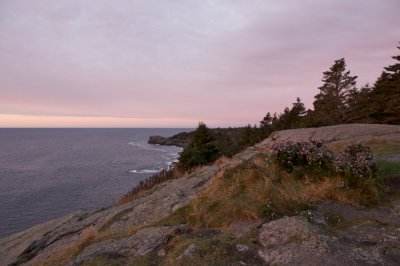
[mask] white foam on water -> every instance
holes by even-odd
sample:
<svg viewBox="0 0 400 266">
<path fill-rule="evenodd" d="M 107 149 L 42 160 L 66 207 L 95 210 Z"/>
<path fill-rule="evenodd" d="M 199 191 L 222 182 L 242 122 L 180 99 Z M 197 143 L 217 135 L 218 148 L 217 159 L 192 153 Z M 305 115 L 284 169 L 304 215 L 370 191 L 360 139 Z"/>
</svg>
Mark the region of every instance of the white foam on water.
<svg viewBox="0 0 400 266">
<path fill-rule="evenodd" d="M 152 150 L 164 152 L 167 152 L 165 150 L 156 148 L 154 149 L 149 149 Z"/>
<path fill-rule="evenodd" d="M 134 146 L 141 148 L 140 149 L 152 151 L 158 151 L 164 153 L 162 156 L 164 160 L 161 164 L 163 167 L 159 169 L 153 169 L 135 170 L 131 170 L 128 172 L 139 174 L 153 174 L 158 173 L 162 170 L 165 169 L 169 169 L 173 164 L 178 162 L 179 160 L 178 159 L 179 155 L 183 150 L 184 149 L 180 147 L 170 146 L 167 148 L 163 149 L 159 148 L 164 146 L 163 145 L 155 144 L 150 144 L 144 141 L 139 141 L 141 142 L 130 142 L 127 144 Z"/>
<path fill-rule="evenodd" d="M 129 172 L 133 173 L 142 174 L 157 173 L 161 171 L 163 169 L 146 169 L 142 170 L 130 170 Z"/>
<path fill-rule="evenodd" d="M 142 146 L 144 142 L 129 142 L 128 144 L 130 145 L 137 146 L 141 147 Z"/>
<path fill-rule="evenodd" d="M 149 144 L 145 142 L 129 142 L 128 145 L 130 145 L 142 148 L 142 149 L 147 150 L 156 151 L 167 152 L 166 150 L 158 148 L 154 148 L 154 146 L 161 146 L 157 144 Z"/>
</svg>

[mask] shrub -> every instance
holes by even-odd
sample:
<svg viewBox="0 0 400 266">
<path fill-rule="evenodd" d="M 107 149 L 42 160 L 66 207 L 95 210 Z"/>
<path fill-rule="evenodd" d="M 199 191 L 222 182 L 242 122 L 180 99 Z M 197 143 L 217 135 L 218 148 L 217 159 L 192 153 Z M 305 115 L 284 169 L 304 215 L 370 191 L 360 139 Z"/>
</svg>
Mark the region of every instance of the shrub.
<svg viewBox="0 0 400 266">
<path fill-rule="evenodd" d="M 272 153 L 276 162 L 288 172 L 293 172 L 293 170 L 299 171 L 299 168 L 302 168 L 307 171 L 312 172 L 319 172 L 332 169 L 332 163 L 334 158 L 333 154 L 326 146 L 322 141 L 316 140 L 317 141 L 303 142 L 286 142 L 274 144 L 272 148 Z"/>
<path fill-rule="evenodd" d="M 264 217 L 271 219 L 275 219 L 280 217 L 281 216 L 282 216 L 276 209 L 273 205 L 270 199 L 267 199 L 265 204 L 262 204 L 260 207 L 260 214 L 263 218 Z"/>
<path fill-rule="evenodd" d="M 361 144 L 353 144 L 347 146 L 344 151 L 340 153 L 337 157 L 335 161 L 335 165 L 336 169 L 340 174 L 344 176 L 345 180 L 345 184 L 350 187 L 356 187 L 366 183 L 367 180 L 375 178 L 377 169 L 372 153 L 369 147 Z"/>
</svg>

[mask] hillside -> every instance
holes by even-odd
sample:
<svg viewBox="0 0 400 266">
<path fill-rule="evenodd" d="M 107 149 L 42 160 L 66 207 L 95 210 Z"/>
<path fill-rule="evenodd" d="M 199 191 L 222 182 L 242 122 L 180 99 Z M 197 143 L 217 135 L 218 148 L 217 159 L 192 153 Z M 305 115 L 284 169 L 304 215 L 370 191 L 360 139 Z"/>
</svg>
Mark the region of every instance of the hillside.
<svg viewBox="0 0 400 266">
<path fill-rule="evenodd" d="M 113 262 L 117 265 L 202 265 L 206 264 L 229 265 L 308 264 L 347 265 L 374 264 L 397 265 L 400 255 L 400 126 L 355 124 L 314 128 L 287 130 L 273 133 L 269 138 L 228 159 L 221 159 L 212 165 L 204 166 L 178 179 L 172 179 L 138 195 L 133 201 L 90 212 L 81 211 L 31 228 L 0 240 L 0 265 L 64 265 L 108 265 Z M 293 179 L 290 175 L 278 171 L 270 161 L 270 152 L 272 144 L 284 141 L 306 141 L 323 139 L 334 153 L 343 150 L 346 144 L 362 142 L 371 147 L 381 169 L 380 174 L 388 178 L 388 185 L 384 191 L 383 200 L 374 206 L 366 207 L 352 197 L 356 194 L 341 187 L 336 179 L 329 180 L 323 179 L 315 184 Z M 269 208 L 269 204 L 278 205 L 280 209 Z"/>
</svg>

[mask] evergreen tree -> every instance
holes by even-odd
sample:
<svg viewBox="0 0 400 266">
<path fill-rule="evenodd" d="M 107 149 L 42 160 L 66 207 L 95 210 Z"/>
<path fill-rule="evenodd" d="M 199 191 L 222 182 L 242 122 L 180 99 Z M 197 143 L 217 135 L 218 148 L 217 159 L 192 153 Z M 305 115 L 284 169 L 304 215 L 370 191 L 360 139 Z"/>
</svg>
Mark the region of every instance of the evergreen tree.
<svg viewBox="0 0 400 266">
<path fill-rule="evenodd" d="M 350 71 L 346 71 L 346 66 L 345 59 L 343 58 L 335 61 L 334 63 L 328 71 L 323 72 L 323 80 L 324 84 L 318 88 L 320 92 L 315 97 L 313 115 L 317 126 L 338 124 L 344 122 L 345 114 L 347 110 L 347 103 L 349 92 L 355 88 L 357 76 L 351 76 Z"/>
<path fill-rule="evenodd" d="M 199 165 L 204 165 L 211 162 L 215 161 L 219 156 L 219 152 L 214 143 L 215 138 L 212 132 L 204 123 L 200 122 L 194 134 L 190 144 L 182 151 L 179 157 L 179 165 L 181 168 L 188 169 L 194 166 Z"/>
<path fill-rule="evenodd" d="M 238 149 L 238 143 L 233 140 L 231 136 L 227 133 L 223 134 L 221 134 L 221 135 L 217 137 L 216 144 L 217 149 L 220 151 L 221 155 L 223 155 L 229 157 L 233 156 L 237 151 Z"/>
<path fill-rule="evenodd" d="M 271 130 L 272 126 L 272 120 L 273 118 L 269 112 L 268 112 L 264 118 L 260 121 L 260 128 L 262 128 L 266 130 Z"/>
<path fill-rule="evenodd" d="M 286 106 L 282 114 L 281 113 L 278 119 L 279 119 L 280 130 L 290 129 L 291 127 L 291 116 L 290 109 L 287 107 Z"/>
<path fill-rule="evenodd" d="M 296 102 L 292 104 L 292 108 L 290 111 L 290 128 L 300 128 L 305 126 L 304 123 L 303 119 L 305 114 L 306 114 L 306 110 L 304 104 L 298 96 L 296 99 Z"/>
<path fill-rule="evenodd" d="M 292 104 L 292 108 L 290 109 L 287 107 L 285 108 L 283 113 L 278 116 L 277 117 L 276 112 L 273 117 L 269 118 L 271 119 L 271 131 L 282 130 L 303 127 L 304 125 L 304 116 L 306 112 L 306 110 L 304 104 L 302 103 L 300 98 L 298 97 L 296 100 L 296 102 Z"/>
<path fill-rule="evenodd" d="M 272 131 L 276 131 L 281 129 L 280 121 L 277 114 L 278 113 L 274 113 L 272 120 Z"/>
<path fill-rule="evenodd" d="M 369 114 L 375 123 L 379 123 L 400 124 L 400 55 L 391 57 L 398 62 L 385 68 L 386 71 L 383 72 L 376 82 L 370 96 L 371 100 L 370 105 L 370 110 Z"/>
<path fill-rule="evenodd" d="M 243 149 L 249 146 L 253 145 L 259 141 L 260 141 L 260 136 L 258 133 L 258 129 L 256 126 L 252 127 L 251 126 L 249 123 L 246 127 L 245 126 L 240 137 L 239 145 L 241 146 L 241 149 Z"/>
<path fill-rule="evenodd" d="M 260 121 L 260 126 L 259 131 L 260 129 L 260 135 L 261 139 L 267 138 L 272 131 L 272 127 L 273 119 L 272 115 L 268 112 L 264 118 Z"/>
<path fill-rule="evenodd" d="M 345 118 L 345 123 L 369 123 L 373 122 L 369 116 L 370 100 L 371 92 L 372 88 L 367 84 L 359 90 L 354 89 L 349 92 L 349 96 L 347 100 L 347 104 L 348 108 Z"/>
<path fill-rule="evenodd" d="M 302 120 L 303 120 L 304 127 L 309 128 L 307 127 L 312 127 L 316 125 L 316 121 L 314 119 L 314 114 L 313 110 L 309 109 L 308 108 L 305 112 L 305 113 Z"/>
</svg>

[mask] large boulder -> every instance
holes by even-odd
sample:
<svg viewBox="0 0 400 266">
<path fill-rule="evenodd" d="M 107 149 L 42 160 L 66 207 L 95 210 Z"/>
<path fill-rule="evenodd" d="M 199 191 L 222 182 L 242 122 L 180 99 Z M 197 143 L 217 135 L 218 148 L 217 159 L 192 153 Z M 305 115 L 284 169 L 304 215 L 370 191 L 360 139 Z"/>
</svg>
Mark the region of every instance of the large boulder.
<svg viewBox="0 0 400 266">
<path fill-rule="evenodd" d="M 303 216 L 296 216 L 294 217 L 286 217 L 264 224 L 260 230 L 259 239 L 264 248 L 259 250 L 260 257 L 268 264 L 287 265 L 285 264 L 314 265 L 319 265 L 326 264 L 324 259 L 330 251 L 330 247 L 328 243 L 330 239 L 324 236 L 319 232 L 318 228 L 309 223 Z"/>
</svg>

